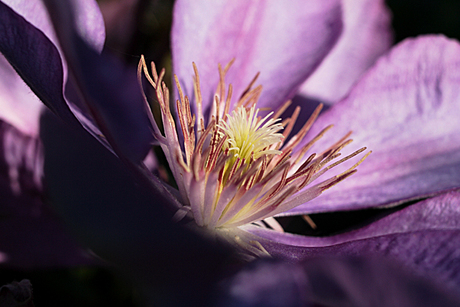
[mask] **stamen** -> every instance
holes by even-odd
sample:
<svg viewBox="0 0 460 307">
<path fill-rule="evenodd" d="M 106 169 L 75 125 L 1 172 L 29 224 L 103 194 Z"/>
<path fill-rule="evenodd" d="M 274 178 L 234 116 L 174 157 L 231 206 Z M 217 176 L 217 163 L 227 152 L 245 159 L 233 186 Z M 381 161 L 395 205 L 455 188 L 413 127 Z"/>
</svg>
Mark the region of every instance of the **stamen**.
<svg viewBox="0 0 460 307">
<path fill-rule="evenodd" d="M 194 90 L 197 108 L 197 118 L 198 122 L 200 125 L 200 129 L 198 132 L 198 138 L 200 137 L 199 132 L 205 130 L 204 123 L 204 119 L 202 109 L 202 98 L 200 86 L 200 81 L 199 77 L 198 70 L 195 63 L 193 61 L 193 67 L 195 75 L 194 80 Z"/>
<path fill-rule="evenodd" d="M 309 215 L 302 215 L 302 218 L 308 223 L 311 228 L 315 230 L 316 228 L 317 230 L 317 226 L 315 222 L 314 224 L 314 222 Z"/>
<path fill-rule="evenodd" d="M 274 113 L 273 118 L 280 118 L 281 116 L 287 108 L 291 105 L 292 101 L 293 100 L 288 100 Z"/>
<path fill-rule="evenodd" d="M 277 220 L 272 217 L 270 217 L 263 220 L 263 222 L 268 223 L 266 224 L 272 228 L 272 229 L 277 231 L 280 232 L 284 232 L 284 230 L 281 225 L 277 222 Z"/>
<path fill-rule="evenodd" d="M 297 146 L 300 143 L 311 127 L 322 109 L 323 105 L 321 104 L 317 106 L 315 110 L 307 121 L 301 129 L 296 135 L 292 137 L 288 144 L 285 146 L 288 148 L 293 148 Z"/>
<path fill-rule="evenodd" d="M 297 119 L 299 114 L 300 114 L 300 108 L 301 107 L 297 106 L 292 115 L 290 119 L 289 117 L 289 122 L 283 132 L 283 137 L 286 138 L 291 132 Z"/>
<path fill-rule="evenodd" d="M 257 73 L 253 78 L 246 88 L 243 91 L 240 97 L 240 100 L 246 95 L 255 83 L 257 80 L 260 74 L 260 72 L 257 72 Z"/>
</svg>

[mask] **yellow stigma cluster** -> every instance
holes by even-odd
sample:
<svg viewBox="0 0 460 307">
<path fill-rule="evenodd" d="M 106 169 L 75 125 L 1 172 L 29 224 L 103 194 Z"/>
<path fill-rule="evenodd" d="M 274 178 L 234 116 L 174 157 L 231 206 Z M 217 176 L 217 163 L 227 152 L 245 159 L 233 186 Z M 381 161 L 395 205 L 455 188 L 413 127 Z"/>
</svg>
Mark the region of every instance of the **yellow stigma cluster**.
<svg viewBox="0 0 460 307">
<path fill-rule="evenodd" d="M 259 109 L 255 109 L 255 105 L 248 109 L 241 106 L 227 116 L 225 121 L 220 121 L 217 127 L 221 130 L 217 131 L 221 138 L 225 138 L 225 142 L 223 146 L 223 150 L 227 150 L 232 157 L 228 162 L 227 169 L 231 169 L 236 161 L 239 160 L 241 164 L 245 163 L 247 165 L 265 155 L 277 154 L 281 154 L 281 151 L 274 149 L 284 138 L 282 134 L 277 132 L 284 128 L 279 119 L 269 118 L 274 114 L 272 112 L 262 119 L 258 117 Z"/>
</svg>

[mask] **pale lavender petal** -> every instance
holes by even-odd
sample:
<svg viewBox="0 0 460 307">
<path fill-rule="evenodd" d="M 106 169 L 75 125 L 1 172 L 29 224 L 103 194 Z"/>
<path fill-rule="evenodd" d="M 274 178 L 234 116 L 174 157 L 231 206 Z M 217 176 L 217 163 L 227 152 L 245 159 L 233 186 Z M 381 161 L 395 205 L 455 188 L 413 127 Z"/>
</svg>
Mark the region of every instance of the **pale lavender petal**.
<svg viewBox="0 0 460 307">
<path fill-rule="evenodd" d="M 2 54 L 0 56 L 0 104 L 2 111 L 0 114 L 0 118 L 14 125 L 24 133 L 34 136 L 38 135 L 39 118 L 43 105 L 40 101 L 14 70 Z M 99 50 L 102 50 L 105 37 L 104 28 L 101 15 L 97 7 L 97 3 L 93 0 L 75 1 L 80 26 L 79 31 L 87 40 L 92 45 Z M 55 34 L 47 12 L 41 0 L 4 0 L 3 2 L 9 6 L 33 25 L 39 29 L 59 48 Z"/>
<path fill-rule="evenodd" d="M 38 135 L 39 121 L 39 115 L 44 107 L 42 102 L 37 97 L 24 82 L 4 57 L 0 54 L 0 104 L 1 110 L 0 115 L 0 119 L 10 123 L 22 131 L 22 132 L 35 137 Z"/>
<path fill-rule="evenodd" d="M 377 58 L 387 51 L 392 44 L 391 15 L 383 0 L 343 0 L 344 22 L 344 29 L 339 40 L 320 66 L 308 79 L 300 88 L 300 95 L 308 97 L 312 97 L 320 100 L 327 104 L 331 104 L 335 103 L 347 93 L 351 87 L 368 68 L 373 65 Z"/>
<path fill-rule="evenodd" d="M 276 108 L 292 95 L 298 87 L 313 71 L 334 45 L 341 31 L 341 9 L 339 1 L 331 0 L 290 1 L 288 6 L 284 2 L 275 0 L 265 1 L 254 1 L 236 0 L 213 2 L 211 6 L 208 1 L 180 0 L 175 3 L 172 36 L 172 47 L 174 71 L 190 96 L 193 96 L 192 70 L 192 61 L 197 64 L 200 76 L 204 106 L 210 108 L 218 80 L 217 63 L 224 65 L 234 58 L 235 62 L 228 73 L 227 81 L 233 85 L 233 102 L 238 98 L 257 72 L 261 73 L 257 83 L 264 86 L 259 106 Z"/>
<path fill-rule="evenodd" d="M 331 108 L 318 119 L 306 140 L 313 137 L 321 129 L 327 125 L 334 124 L 333 128 L 312 148 L 312 152 L 321 152 L 349 131 L 353 131 L 352 137 L 353 143 L 344 149 L 344 154 L 365 146 L 374 152 L 360 165 L 356 174 L 335 186 L 316 199 L 294 209 L 289 213 L 321 212 L 379 206 L 421 197 L 460 187 L 460 121 L 457 116 L 460 112 L 460 90 L 458 83 L 460 76 L 460 43 L 441 36 L 427 36 L 405 41 L 397 46 L 386 56 L 380 59 L 377 63 L 355 87 L 347 98 Z M 352 161 L 346 165 L 340 166 L 335 171 L 330 171 L 331 175 L 338 173 L 355 162 Z"/>
<path fill-rule="evenodd" d="M 76 19 L 76 30 L 86 43 L 99 52 L 101 52 L 104 46 L 105 38 L 105 29 L 103 17 L 98 5 L 98 3 L 94 0 L 72 0 L 71 2 L 73 7 L 75 19 Z"/>
<path fill-rule="evenodd" d="M 422 276 L 426 276 L 444 284 L 450 288 L 458 288 L 460 284 L 460 224 L 460 192 L 451 192 L 440 196 L 420 202 L 398 211 L 359 229 L 330 237 L 308 237 L 276 232 L 250 226 L 245 229 L 258 236 L 252 239 L 259 241 L 272 255 L 296 260 L 329 255 L 379 255 L 401 264 Z"/>
<path fill-rule="evenodd" d="M 43 201 L 44 195 L 41 181 L 43 159 L 40 142 L 35 138 L 25 135 L 7 123 L 0 121 L 0 151 L 2 155 L 0 159 L 0 267 L 27 269 L 33 269 L 45 267 L 57 267 L 83 265 L 100 263 L 81 248 L 77 244 L 64 228 L 59 220 Z"/>
</svg>

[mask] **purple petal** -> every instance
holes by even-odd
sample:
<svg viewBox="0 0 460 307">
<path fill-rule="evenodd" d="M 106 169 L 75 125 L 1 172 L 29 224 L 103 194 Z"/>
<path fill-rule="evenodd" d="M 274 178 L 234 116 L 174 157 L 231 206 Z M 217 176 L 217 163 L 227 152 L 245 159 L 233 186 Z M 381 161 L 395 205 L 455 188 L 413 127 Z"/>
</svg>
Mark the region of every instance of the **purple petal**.
<svg viewBox="0 0 460 307">
<path fill-rule="evenodd" d="M 391 18 L 391 13 L 385 5 L 384 1 L 366 0 L 354 1 L 356 0 L 343 0 L 344 20 L 344 29 L 339 40 L 332 50 L 318 68 L 308 79 L 302 86 L 300 90 L 301 95 L 318 99 L 328 104 L 334 104 L 347 94 L 351 87 L 368 68 L 373 65 L 377 58 L 379 57 L 389 49 L 392 43 Z"/>
<path fill-rule="evenodd" d="M 0 55 L 0 104 L 2 111 L 0 114 L 0 118 L 12 124 L 25 133 L 34 136 L 38 135 L 39 118 L 43 105 L 24 82 L 17 74 L 4 57 Z M 56 46 L 58 46 L 53 27 L 48 17 L 48 14 L 42 2 L 38 0 L 20 0 L 18 1 L 7 0 L 2 1 L 9 6 L 16 12 L 37 28 L 41 30 Z M 96 1 L 77 1 L 78 7 L 80 26 L 79 30 L 96 49 L 101 50 L 103 45 L 105 35 L 102 21 L 102 17 L 98 13 Z"/>
<path fill-rule="evenodd" d="M 43 157 L 41 153 L 41 145 L 37 139 L 25 135 L 7 123 L 0 121 L 0 151 L 2 155 L 0 159 L 0 194 L 2 198 L 0 205 L 0 267 L 31 269 L 43 267 L 56 267 L 94 264 L 98 262 L 76 244 L 49 208 L 43 202 L 44 195 L 41 183 Z"/>
<path fill-rule="evenodd" d="M 320 257 L 328 255 L 379 255 L 401 264 L 422 276 L 426 276 L 444 284 L 450 288 L 459 288 L 460 281 L 460 192 L 452 192 L 409 206 L 360 229 L 329 237 L 307 237 L 249 227 L 245 229 L 260 237 L 253 238 L 260 242 L 272 255 L 296 259 L 304 259 L 316 256 Z"/>
<path fill-rule="evenodd" d="M 45 1 L 55 26 L 62 50 L 65 55 L 74 87 L 79 97 L 83 98 L 83 103 L 116 153 L 126 156 L 132 160 L 139 161 L 144 158 L 151 146 L 153 139 L 150 123 L 146 112 L 146 108 L 141 94 L 136 75 L 136 69 L 132 67 L 126 67 L 109 56 L 100 55 L 83 41 L 77 31 L 78 23 L 75 25 L 73 21 L 74 17 L 70 3 L 66 2 L 49 0 Z"/>
<path fill-rule="evenodd" d="M 356 86 L 345 100 L 334 106 L 320 117 L 305 140 L 311 139 L 321 129 L 327 125 L 334 124 L 334 128 L 312 148 L 312 152 L 321 152 L 348 132 L 352 131 L 353 143 L 345 148 L 344 155 L 365 145 L 374 152 L 360 165 L 356 174 L 335 186 L 316 199 L 292 210 L 290 214 L 299 213 L 353 209 L 377 206 L 418 198 L 455 188 L 460 186 L 460 122 L 457 117 L 460 112 L 460 91 L 458 86 L 460 59 L 460 45 L 455 41 L 439 36 L 428 36 L 405 41 L 397 46 L 377 63 Z M 333 175 L 344 170 L 351 164 L 340 166 L 329 172 Z"/>
<path fill-rule="evenodd" d="M 0 112 L 0 118 L 12 124 L 24 133 L 34 136 L 38 135 L 39 118 L 43 105 L 35 95 L 30 90 L 30 89 L 18 75 L 3 56 L 0 56 L 0 67 L 1 71 L 0 78 L 0 104 L 2 108 L 2 112 Z M 55 42 L 55 36 L 45 8 L 42 1 L 36 0 L 28 1 L 24 0 L 20 1 L 2 1 L 21 15 L 26 18 L 39 29 L 44 32 L 46 36 Z"/>
<path fill-rule="evenodd" d="M 199 70 L 204 107 L 210 108 L 218 81 L 218 62 L 224 66 L 235 57 L 235 61 L 225 80 L 233 85 L 233 103 L 238 98 L 257 72 L 261 73 L 257 82 L 264 87 L 259 106 L 277 108 L 288 98 L 292 96 L 297 88 L 313 71 L 328 53 L 336 41 L 341 31 L 341 9 L 339 1 L 332 0 L 290 1 L 288 5 L 277 0 L 267 1 L 224 1 L 214 2 L 178 0 L 175 5 L 172 34 L 172 49 L 174 70 L 189 97 L 193 97 L 192 62 L 196 63 Z"/>
<path fill-rule="evenodd" d="M 12 9 L 0 2 L 0 31 L 4 34 L 0 36 L 0 50 L 16 71 L 39 99 L 58 116 L 68 124 L 77 127 L 81 125 L 70 110 L 62 94 L 64 74 L 63 68 L 58 50 L 44 34 L 13 11 Z M 90 121 L 78 112 L 76 112 L 85 127 L 94 135 L 101 135 L 100 131 Z M 19 118 L 31 119 L 34 135 L 38 134 L 37 133 L 36 113 L 29 114 L 27 109 L 24 114 L 19 114 Z M 33 94 L 28 89 L 26 93 L 19 89 L 16 93 L 18 99 L 24 99 L 24 102 L 28 102 L 28 98 L 35 99 Z M 14 102 L 19 105 L 13 107 L 22 110 L 24 109 L 21 105 L 22 100 L 15 101 L 10 99 L 14 97 L 8 97 L 8 103 Z M 9 68 L 9 76 L 13 77 L 10 83 L 14 84 L 14 80 L 17 80 L 17 76 Z M 107 144 L 106 140 L 99 137 L 103 144 Z M 27 52 L 17 52 L 17 50 L 27 50 Z M 21 82 L 15 82 L 21 86 Z M 26 87 L 22 85 L 23 90 Z"/>
<path fill-rule="evenodd" d="M 59 54 L 56 48 L 43 33 L 26 21 L 7 6 L 0 2 L 0 31 L 2 34 L 0 37 L 0 50 L 16 71 L 39 99 L 47 106 L 62 118 L 68 122 L 75 122 L 75 118 L 67 106 L 62 94 L 63 80 L 63 69 Z M 18 50 L 27 50 L 27 52 L 18 52 Z M 28 97 L 17 97 L 26 99 Z M 8 100 L 9 103 L 13 102 Z"/>
<path fill-rule="evenodd" d="M 260 260 L 249 265 L 244 269 L 225 281 L 221 286 L 225 297 L 221 297 L 217 306 L 318 306 L 415 306 L 458 306 L 459 300 L 450 293 L 434 285 L 427 280 L 416 278 L 404 269 L 380 258 L 370 258 L 329 257 L 314 259 L 297 263 L 288 263 L 271 260 Z"/>
<path fill-rule="evenodd" d="M 77 30 L 80 36 L 84 38 L 86 42 L 99 51 L 102 51 L 105 39 L 105 31 L 103 18 L 96 1 L 92 0 L 72 0 L 72 5 L 75 12 L 77 23 Z M 54 45 L 59 47 L 59 43 L 56 37 L 55 31 L 45 6 L 42 0 L 1 0 L 7 5 L 13 9 L 17 13 L 23 17 L 34 26 L 39 29 L 52 41 Z"/>
</svg>

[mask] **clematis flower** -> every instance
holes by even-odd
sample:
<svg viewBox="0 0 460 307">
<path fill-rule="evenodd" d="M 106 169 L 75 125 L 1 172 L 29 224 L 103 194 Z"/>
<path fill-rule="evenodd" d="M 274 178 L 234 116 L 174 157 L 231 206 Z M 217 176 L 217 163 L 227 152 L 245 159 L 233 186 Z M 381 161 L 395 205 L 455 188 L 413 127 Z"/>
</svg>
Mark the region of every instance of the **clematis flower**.
<svg viewBox="0 0 460 307">
<path fill-rule="evenodd" d="M 184 297 L 202 298 L 212 292 L 214 282 L 220 279 L 232 250 L 171 220 L 178 209 L 188 205 L 185 198 L 193 189 L 177 191 L 151 174 L 143 162 L 152 141 L 152 130 L 160 143 L 177 142 L 167 134 L 168 124 L 165 128 L 166 141 L 149 117 L 133 70 L 127 70 L 108 56 L 98 54 L 82 37 L 71 2 L 47 0 L 46 3 L 67 69 L 63 70 L 59 50 L 44 34 L 1 1 L 0 6 L 1 22 L 0 51 L 41 101 L 55 114 L 46 111 L 41 120 L 40 132 L 45 150 L 45 175 L 50 200 L 69 229 L 98 255 L 118 265 L 134 276 L 148 289 L 155 286 L 155 295 L 181 301 L 171 293 L 171 289 L 182 289 Z M 336 255 L 341 257 L 378 255 L 402 264 L 418 276 L 446 286 L 448 290 L 458 289 L 458 224 L 453 216 L 458 213 L 458 193 L 453 190 L 459 187 L 458 122 L 459 95 L 456 87 L 459 44 L 446 38 L 430 36 L 404 42 L 380 59 L 353 87 L 341 101 L 319 116 L 298 146 L 303 148 L 329 124 L 336 125 L 310 148 L 309 152 L 321 153 L 353 130 L 354 142 L 342 149 L 343 155 L 352 157 L 364 144 L 374 151 L 361 166 L 358 172 L 314 199 L 282 213 L 300 215 L 321 212 L 391 206 L 407 201 L 436 196 L 408 207 L 356 231 L 325 238 L 307 238 L 244 223 L 267 216 L 253 216 L 233 230 L 235 235 L 250 239 L 273 256 L 306 261 L 313 256 Z M 174 71 L 184 94 L 178 105 L 188 113 L 187 94 L 191 113 L 209 117 L 219 115 L 214 94 L 218 85 L 224 88 L 216 65 L 236 60 L 224 78 L 232 87 L 231 113 L 214 127 L 224 152 L 235 151 L 232 141 L 225 144 L 234 126 L 230 119 L 239 122 L 256 114 L 255 108 L 239 109 L 236 104 L 255 74 L 260 71 L 258 82 L 263 86 L 256 108 L 279 110 L 285 100 L 292 97 L 308 77 L 321 71 L 322 65 L 340 37 L 342 12 L 340 1 L 294 1 L 287 8 L 276 1 L 259 2 L 231 1 L 205 5 L 207 13 L 203 14 L 203 2 L 178 0 L 175 7 L 172 35 Z M 279 157 L 280 126 L 267 117 L 267 131 L 274 144 L 261 144 L 263 153 Z M 370 52 L 365 62 L 351 68 L 357 77 L 387 45 L 370 45 L 378 51 Z M 167 116 L 167 92 L 153 73 L 152 83 L 163 106 L 163 116 Z M 362 5 L 377 15 L 387 13 L 380 1 L 362 1 Z M 178 144 L 173 145 L 169 165 L 184 170 L 192 164 L 179 164 Z M 224 160 L 223 179 L 229 180 L 235 160 Z M 346 173 L 350 166 L 343 164 L 330 170 L 332 177 Z M 388 37 L 387 27 L 365 27 L 372 33 Z M 283 169 L 282 182 L 297 171 Z M 185 128 L 177 140 L 191 140 Z M 200 95 L 195 94 L 194 85 L 200 76 Z M 193 161 L 188 149 L 183 147 L 186 161 Z M 191 117 L 179 115 L 179 121 L 188 122 Z M 199 68 L 199 75 L 194 73 L 192 62 Z M 70 77 L 64 86 L 66 71 Z M 16 50 L 30 50 L 25 55 Z M 191 210 L 194 220 L 200 218 Z M 44 62 L 50 69 L 41 69 Z"/>
<path fill-rule="evenodd" d="M 455 208 L 457 194 L 441 194 L 458 188 L 460 183 L 458 173 L 458 119 L 459 97 L 455 86 L 458 43 L 440 36 L 427 36 L 402 42 L 385 55 L 352 86 L 347 95 L 319 117 L 299 146 L 305 145 L 331 123 L 335 126 L 312 146 L 309 152 L 321 152 L 338 138 L 352 131 L 353 142 L 341 151 L 346 157 L 365 145 L 374 151 L 360 166 L 357 173 L 315 198 L 280 215 L 301 215 L 322 212 L 393 206 L 409 201 L 437 195 L 429 209 L 421 201 L 413 206 L 413 217 L 439 213 L 436 219 L 446 221 L 450 215 L 443 207 Z M 234 84 L 232 97 L 240 97 L 256 72 L 260 71 L 259 81 L 264 88 L 259 98 L 259 106 L 277 108 L 299 88 L 310 87 L 302 84 L 315 69 L 316 83 L 326 83 L 329 79 L 341 86 L 346 83 L 350 86 L 354 83 L 332 75 L 331 62 L 337 63 L 338 73 L 348 64 L 349 57 L 339 54 L 340 49 L 346 54 L 353 50 L 353 42 L 362 43 L 360 35 L 346 36 L 330 58 L 324 58 L 325 68 L 312 55 L 324 54 L 331 49 L 326 43 L 334 32 L 333 22 L 327 22 L 328 27 L 322 28 L 321 23 L 315 19 L 314 11 L 325 20 L 332 15 L 339 2 L 322 2 L 317 6 L 310 2 L 308 19 L 301 12 L 302 3 L 283 9 L 275 4 L 262 5 L 239 3 L 214 5 L 204 17 L 199 6 L 185 1 L 176 2 L 172 34 L 173 52 L 173 66 L 185 94 L 190 97 L 209 97 L 203 104 L 212 112 L 214 90 L 219 83 L 219 75 L 208 62 L 226 63 L 236 58 L 226 77 L 227 83 Z M 443 283 L 459 283 L 445 276 L 446 268 L 440 259 L 448 259 L 449 267 L 458 267 L 458 258 L 450 248 L 443 251 L 444 243 L 421 239 L 429 233 L 435 237 L 445 230 L 450 241 L 458 243 L 457 231 L 447 226 L 442 231 L 432 219 L 421 228 L 409 226 L 417 224 L 416 220 L 410 221 L 394 213 L 401 223 L 398 227 L 386 220 L 391 229 L 382 226 L 372 234 L 360 235 L 359 231 L 326 238 L 310 238 L 281 232 L 251 224 L 242 226 L 241 236 L 252 233 L 251 240 L 259 242 L 268 253 L 284 258 L 299 260 L 319 255 L 329 249 L 340 255 L 383 254 L 409 266 L 420 275 L 442 277 Z M 358 65 L 349 67 L 350 75 L 358 73 L 384 46 L 375 40 L 366 40 L 368 56 Z M 366 35 L 388 39 L 388 30 L 380 23 L 387 18 L 374 18 L 373 26 L 363 30 Z M 343 95 L 338 92 L 328 98 L 315 92 L 308 97 L 305 89 L 302 94 L 306 99 L 298 99 L 298 103 L 307 103 L 322 97 L 330 104 Z M 362 1 L 362 6 L 377 16 L 385 16 L 383 3 Z M 201 95 L 194 94 L 193 78 L 194 72 L 189 66 L 193 60 L 199 70 Z M 287 20 L 306 25 L 302 28 L 292 27 L 288 36 L 281 25 Z M 340 165 L 331 171 L 341 175 L 348 167 Z M 409 253 L 407 238 L 412 238 L 418 244 L 411 244 Z M 448 250 L 451 257 L 443 257 L 439 255 Z M 282 41 L 287 49 L 280 47 Z M 362 248 L 353 248 L 362 243 Z M 307 21 L 316 22 L 314 26 Z"/>
</svg>

